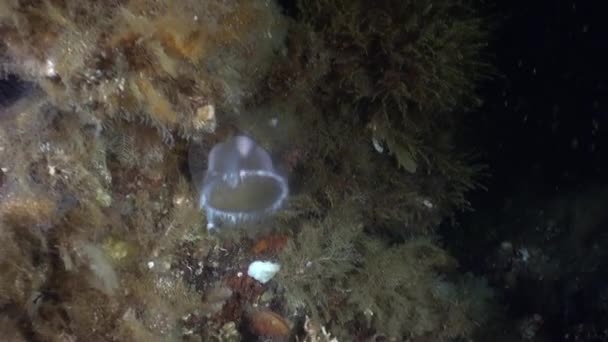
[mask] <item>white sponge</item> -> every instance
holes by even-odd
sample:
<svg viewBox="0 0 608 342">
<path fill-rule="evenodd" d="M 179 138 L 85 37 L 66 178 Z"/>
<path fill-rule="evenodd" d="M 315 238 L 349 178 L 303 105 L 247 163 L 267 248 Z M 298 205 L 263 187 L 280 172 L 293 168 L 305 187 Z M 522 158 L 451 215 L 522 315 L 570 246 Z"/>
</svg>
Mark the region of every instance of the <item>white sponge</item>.
<svg viewBox="0 0 608 342">
<path fill-rule="evenodd" d="M 248 271 L 248 275 L 263 284 L 264 284 L 274 277 L 275 275 L 281 268 L 280 264 L 267 261 L 255 261 L 250 264 Z"/>
</svg>

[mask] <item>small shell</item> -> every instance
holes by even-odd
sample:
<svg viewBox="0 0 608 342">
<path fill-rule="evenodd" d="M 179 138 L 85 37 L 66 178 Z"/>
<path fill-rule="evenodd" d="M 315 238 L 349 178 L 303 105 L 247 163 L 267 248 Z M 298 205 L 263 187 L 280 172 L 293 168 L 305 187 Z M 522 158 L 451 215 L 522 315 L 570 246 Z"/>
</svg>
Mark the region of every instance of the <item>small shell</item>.
<svg viewBox="0 0 608 342">
<path fill-rule="evenodd" d="M 269 310 L 255 310 L 248 313 L 250 331 L 258 336 L 275 337 L 284 337 L 289 336 L 290 330 L 288 322 L 281 316 Z"/>
<path fill-rule="evenodd" d="M 374 147 L 374 148 L 378 153 L 382 153 L 384 152 L 384 148 L 380 142 L 374 137 L 373 139 L 372 137 L 372 143 Z"/>
</svg>

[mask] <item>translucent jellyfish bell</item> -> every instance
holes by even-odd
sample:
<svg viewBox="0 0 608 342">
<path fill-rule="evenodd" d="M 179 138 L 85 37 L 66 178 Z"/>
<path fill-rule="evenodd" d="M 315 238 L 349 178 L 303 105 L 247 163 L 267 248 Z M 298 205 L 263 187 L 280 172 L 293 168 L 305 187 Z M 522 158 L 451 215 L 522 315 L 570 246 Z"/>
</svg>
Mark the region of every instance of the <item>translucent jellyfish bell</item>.
<svg viewBox="0 0 608 342">
<path fill-rule="evenodd" d="M 225 142 L 215 145 L 209 153 L 206 172 L 202 172 L 204 168 L 200 157 L 200 146 L 191 147 L 189 161 L 193 180 L 200 194 L 200 207 L 206 210 L 208 222 L 208 229 L 213 229 L 221 222 L 234 223 L 257 219 L 263 215 L 270 214 L 279 209 L 287 197 L 288 193 L 288 186 L 286 180 L 274 169 L 272 161 L 268 153 L 250 138 L 245 136 L 236 136 Z"/>
</svg>

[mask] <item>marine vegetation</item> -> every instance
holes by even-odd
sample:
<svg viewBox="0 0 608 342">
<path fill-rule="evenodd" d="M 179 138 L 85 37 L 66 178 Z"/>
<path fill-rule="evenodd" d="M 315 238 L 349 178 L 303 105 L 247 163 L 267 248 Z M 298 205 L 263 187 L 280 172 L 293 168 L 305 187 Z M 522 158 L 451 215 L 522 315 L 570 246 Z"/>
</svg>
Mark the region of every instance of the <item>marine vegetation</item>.
<svg viewBox="0 0 608 342">
<path fill-rule="evenodd" d="M 471 338 L 481 330 L 494 310 L 492 292 L 483 279 L 459 271 L 458 262 L 443 249 L 435 228 L 459 210 L 468 208 L 466 193 L 479 185 L 480 167 L 458 139 L 466 110 L 477 102 L 476 86 L 486 72 L 483 50 L 487 34 L 481 16 L 465 1 L 300 1 L 291 17 L 274 0 L 90 1 L 62 0 L 6 1 L 0 2 L 0 89 L 26 84 L 0 100 L 0 320 L 0 335 L 15 341 L 227 341 L 276 339 L 314 341 L 424 338 L 432 340 Z M 207 230 L 208 213 L 200 209 L 199 176 L 188 170 L 208 170 L 214 147 L 244 136 L 272 160 L 272 170 L 289 181 L 289 194 L 269 215 L 239 223 L 232 229 Z M 253 262 L 281 266 L 277 274 L 262 283 L 246 274 Z"/>
</svg>

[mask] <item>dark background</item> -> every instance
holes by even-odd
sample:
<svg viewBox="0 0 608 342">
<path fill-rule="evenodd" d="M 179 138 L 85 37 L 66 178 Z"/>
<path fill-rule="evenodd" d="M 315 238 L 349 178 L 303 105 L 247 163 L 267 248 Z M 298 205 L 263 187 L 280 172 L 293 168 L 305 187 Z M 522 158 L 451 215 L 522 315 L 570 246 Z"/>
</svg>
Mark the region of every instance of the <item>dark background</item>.
<svg viewBox="0 0 608 342">
<path fill-rule="evenodd" d="M 496 197 L 502 192 L 507 192 L 523 178 L 538 191 L 553 193 L 582 186 L 589 183 L 606 182 L 605 171 L 608 158 L 607 150 L 608 68 L 608 26 L 601 1 L 501 1 L 492 9 L 498 23 L 489 51 L 493 54 L 500 78 L 484 86 L 481 97 L 487 102 L 478 113 L 472 115 L 472 124 L 481 138 L 478 146 L 484 146 L 485 157 L 491 168 L 490 193 L 481 197 Z"/>
<path fill-rule="evenodd" d="M 488 164 L 489 177 L 484 181 L 488 191 L 478 190 L 469 197 L 475 210 L 457 216 L 457 225 L 444 225 L 441 230 L 444 244 L 458 257 L 463 271 L 470 271 L 487 277 L 496 291 L 513 332 L 521 336 L 523 323 L 535 314 L 540 316 L 535 339 L 545 341 L 608 341 L 608 223 L 599 211 L 589 210 L 589 217 L 566 213 L 570 211 L 586 213 L 583 203 L 608 210 L 608 203 L 604 204 L 607 183 L 608 141 L 608 25 L 605 6 L 603 1 L 498 1 L 494 4 L 486 3 L 487 14 L 495 25 L 489 50 L 499 76 L 483 84 L 480 92 L 485 104 L 468 118 L 472 145 L 481 152 L 483 162 Z M 577 251 L 568 247 L 574 233 L 584 219 L 592 221 L 587 246 Z M 505 258 L 500 246 L 503 241 L 514 245 L 511 259 Z M 544 229 L 552 218 L 556 228 L 555 236 L 549 237 Z M 520 247 L 532 253 L 529 262 L 522 262 Z M 508 286 L 504 280 L 509 274 L 516 279 Z M 544 261 L 533 264 L 542 256 Z"/>
</svg>

